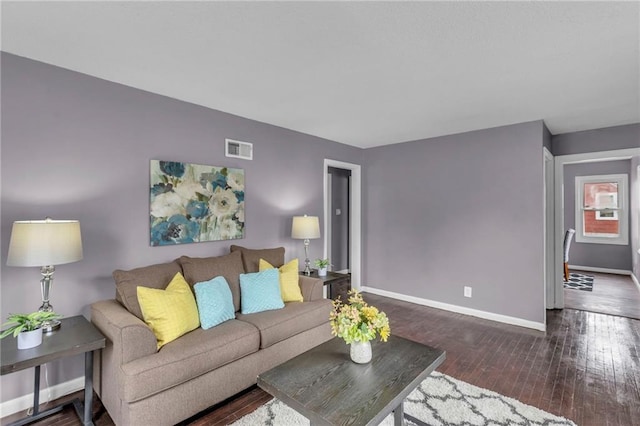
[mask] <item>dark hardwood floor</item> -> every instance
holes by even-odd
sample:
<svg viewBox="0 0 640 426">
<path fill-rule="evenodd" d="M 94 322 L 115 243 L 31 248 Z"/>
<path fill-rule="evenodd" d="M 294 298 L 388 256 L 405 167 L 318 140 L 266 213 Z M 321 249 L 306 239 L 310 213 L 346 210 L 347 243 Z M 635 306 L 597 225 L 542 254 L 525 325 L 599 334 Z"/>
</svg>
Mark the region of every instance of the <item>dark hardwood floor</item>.
<svg viewBox="0 0 640 426">
<path fill-rule="evenodd" d="M 571 272 L 576 272 L 594 276 L 594 282 L 593 291 L 589 292 L 580 290 L 568 289 L 564 289 L 565 304 L 565 308 L 567 308 L 627 317 L 640 320 L 640 292 L 630 276 L 599 273 L 594 272 L 582 271 L 572 269 Z"/>
<path fill-rule="evenodd" d="M 426 307 L 373 295 L 365 295 L 367 300 L 387 313 L 390 319 L 393 334 L 445 349 L 448 357 L 438 370 L 454 377 L 517 399 L 523 402 L 571 419 L 580 426 L 640 426 L 640 320 L 571 309 L 547 311 L 547 332 L 544 333 Z M 188 422 L 189 425 L 222 425 L 231 423 L 270 399 L 269 395 L 259 389 L 255 388 Z M 40 421 L 36 425 L 72 426 L 81 424 L 69 409 L 61 413 Z M 107 414 L 100 414 L 95 426 L 113 425 Z M 97 402 L 94 410 L 99 411 L 101 405 Z"/>
</svg>

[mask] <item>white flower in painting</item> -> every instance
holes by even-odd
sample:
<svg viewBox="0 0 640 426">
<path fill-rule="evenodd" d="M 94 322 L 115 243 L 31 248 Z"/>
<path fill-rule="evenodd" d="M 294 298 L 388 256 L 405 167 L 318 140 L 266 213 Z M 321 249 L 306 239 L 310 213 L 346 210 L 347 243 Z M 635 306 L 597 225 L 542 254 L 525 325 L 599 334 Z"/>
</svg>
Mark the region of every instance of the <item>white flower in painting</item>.
<svg viewBox="0 0 640 426">
<path fill-rule="evenodd" d="M 189 201 L 198 199 L 197 194 L 201 194 L 208 198 L 211 196 L 211 192 L 204 187 L 198 182 L 188 181 L 190 182 L 183 182 L 177 185 L 173 190 L 184 200 L 185 204 Z"/>
<path fill-rule="evenodd" d="M 174 192 L 168 192 L 157 195 L 151 203 L 151 215 L 156 218 L 169 217 L 176 215 L 184 215 L 186 211 L 185 208 L 185 204 L 182 198 Z"/>
<path fill-rule="evenodd" d="M 239 230 L 236 222 L 230 218 L 225 218 L 220 220 L 217 225 L 218 229 L 217 229 L 220 239 L 231 239 L 236 238 Z"/>
<path fill-rule="evenodd" d="M 227 178 L 227 184 L 232 190 L 237 191 L 244 191 L 244 173 L 237 171 L 233 172 L 229 172 Z"/>
<path fill-rule="evenodd" d="M 245 212 L 244 208 L 245 204 L 244 201 L 240 203 L 239 202 L 237 213 L 236 211 L 236 215 L 238 222 L 243 223 L 245 222 Z"/>
<path fill-rule="evenodd" d="M 217 187 L 210 198 L 209 203 L 210 211 L 218 218 L 231 215 L 237 211 L 238 207 L 238 202 L 234 192 L 228 189 L 224 190 L 220 187 Z"/>
</svg>

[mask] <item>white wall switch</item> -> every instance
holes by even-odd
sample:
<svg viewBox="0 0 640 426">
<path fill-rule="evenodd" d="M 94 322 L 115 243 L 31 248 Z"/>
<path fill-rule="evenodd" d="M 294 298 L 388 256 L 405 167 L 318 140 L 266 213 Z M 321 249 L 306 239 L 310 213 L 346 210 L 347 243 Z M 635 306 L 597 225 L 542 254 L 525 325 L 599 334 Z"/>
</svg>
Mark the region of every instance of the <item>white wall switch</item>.
<svg viewBox="0 0 640 426">
<path fill-rule="evenodd" d="M 464 288 L 464 297 L 472 298 L 472 287 L 466 286 Z"/>
</svg>

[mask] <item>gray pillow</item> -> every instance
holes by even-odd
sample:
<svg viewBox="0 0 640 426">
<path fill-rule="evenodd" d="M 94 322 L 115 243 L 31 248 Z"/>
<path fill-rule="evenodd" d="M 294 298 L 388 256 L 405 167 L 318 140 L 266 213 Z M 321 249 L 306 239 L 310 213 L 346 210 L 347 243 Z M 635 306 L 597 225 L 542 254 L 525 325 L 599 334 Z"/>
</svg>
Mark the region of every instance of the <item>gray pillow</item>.
<svg viewBox="0 0 640 426">
<path fill-rule="evenodd" d="M 237 312 L 240 308 L 240 292 L 239 275 L 245 272 L 243 266 L 240 252 L 235 252 L 230 254 L 216 257 L 199 258 L 195 258 L 184 256 L 180 257 L 179 262 L 182 267 L 185 279 L 192 286 L 197 283 L 207 281 L 218 276 L 223 276 L 229 285 L 233 297 L 234 307 Z"/>
<path fill-rule="evenodd" d="M 242 260 L 244 267 L 246 273 L 250 273 L 259 272 L 259 260 L 263 259 L 270 263 L 274 267 L 278 268 L 284 264 L 285 251 L 284 247 L 264 249 L 251 249 L 235 245 L 231 245 L 229 250 L 233 253 L 238 251 L 242 253 Z"/>
<path fill-rule="evenodd" d="M 140 319 L 144 320 L 138 300 L 137 295 L 137 286 L 159 289 L 165 289 L 173 278 L 175 274 L 182 271 L 180 264 L 176 261 L 168 263 L 157 264 L 125 271 L 126 270 L 116 270 L 112 273 L 116 286 L 116 299 L 130 312 Z"/>
</svg>

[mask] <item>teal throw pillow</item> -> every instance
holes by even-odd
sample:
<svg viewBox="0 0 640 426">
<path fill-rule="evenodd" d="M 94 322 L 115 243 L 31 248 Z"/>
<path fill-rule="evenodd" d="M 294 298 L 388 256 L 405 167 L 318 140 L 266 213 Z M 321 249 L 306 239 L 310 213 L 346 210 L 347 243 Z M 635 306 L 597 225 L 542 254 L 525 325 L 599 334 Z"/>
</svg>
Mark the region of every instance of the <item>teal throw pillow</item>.
<svg viewBox="0 0 640 426">
<path fill-rule="evenodd" d="M 278 269 L 268 269 L 261 272 L 245 274 L 240 274 L 241 304 L 241 314 L 248 314 L 271 310 L 280 309 L 284 307 L 284 303 L 281 296 Z"/>
<path fill-rule="evenodd" d="M 208 281 L 196 283 L 194 287 L 201 327 L 204 329 L 208 329 L 228 320 L 235 318 L 235 311 L 232 294 L 229 285 L 224 277 L 218 276 Z"/>
</svg>

